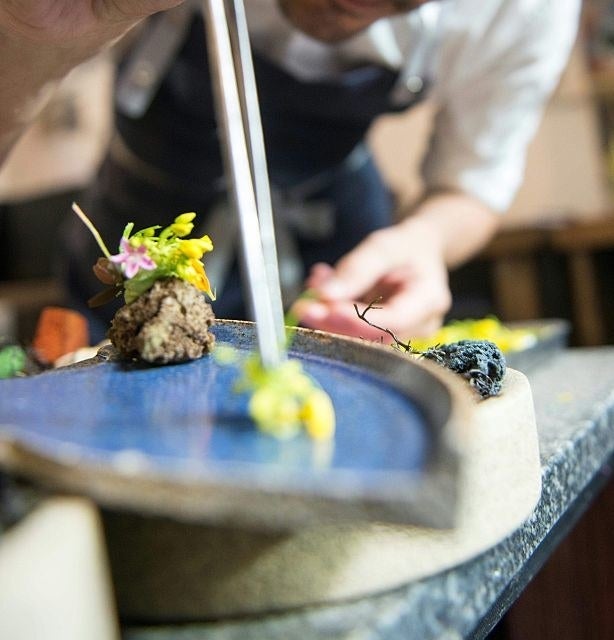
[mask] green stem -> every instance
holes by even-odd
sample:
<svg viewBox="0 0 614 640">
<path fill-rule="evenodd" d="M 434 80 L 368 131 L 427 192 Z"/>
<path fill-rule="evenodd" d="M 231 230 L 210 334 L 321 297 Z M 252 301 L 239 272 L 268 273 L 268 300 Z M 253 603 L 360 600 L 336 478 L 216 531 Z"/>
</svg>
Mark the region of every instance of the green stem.
<svg viewBox="0 0 614 640">
<path fill-rule="evenodd" d="M 284 317 L 284 322 L 286 329 L 286 347 L 289 347 L 292 338 L 293 330 L 299 325 L 299 319 L 296 313 L 293 310 L 294 302 L 289 308 Z M 316 300 L 318 297 L 314 290 L 310 289 L 307 289 L 298 296 L 295 303 L 301 300 Z"/>
<path fill-rule="evenodd" d="M 111 254 L 104 243 L 99 233 L 93 224 L 87 216 L 77 204 L 73 202 L 72 209 L 78 216 L 83 222 L 90 231 L 106 258 L 110 258 Z"/>
</svg>

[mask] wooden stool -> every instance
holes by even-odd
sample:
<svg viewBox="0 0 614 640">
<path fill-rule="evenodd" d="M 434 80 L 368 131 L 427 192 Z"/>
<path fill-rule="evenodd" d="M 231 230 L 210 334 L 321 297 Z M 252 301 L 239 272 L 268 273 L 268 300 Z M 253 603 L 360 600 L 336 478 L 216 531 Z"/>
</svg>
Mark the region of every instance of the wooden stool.
<svg viewBox="0 0 614 640">
<path fill-rule="evenodd" d="M 551 248 L 566 255 L 570 284 L 572 311 L 577 343 L 582 346 L 603 345 L 607 339 L 607 329 L 604 317 L 599 287 L 599 280 L 594 258 L 594 253 L 600 250 L 614 249 L 614 216 L 599 220 L 579 223 L 575 222 L 551 232 L 550 237 Z"/>
<path fill-rule="evenodd" d="M 494 303 L 497 315 L 504 321 L 519 321 L 536 319 L 542 317 L 543 311 L 538 258 L 539 252 L 547 248 L 549 241 L 549 230 L 540 228 L 506 230 L 500 232 L 477 258 L 490 261 L 492 265 Z"/>
</svg>

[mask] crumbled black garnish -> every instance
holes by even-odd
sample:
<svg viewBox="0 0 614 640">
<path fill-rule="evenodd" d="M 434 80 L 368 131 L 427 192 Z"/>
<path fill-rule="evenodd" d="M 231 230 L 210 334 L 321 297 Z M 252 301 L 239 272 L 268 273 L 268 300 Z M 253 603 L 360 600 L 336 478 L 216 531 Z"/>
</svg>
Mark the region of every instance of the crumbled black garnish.
<svg viewBox="0 0 614 640">
<path fill-rule="evenodd" d="M 506 370 L 506 363 L 504 355 L 494 343 L 484 340 L 463 340 L 453 343 L 431 347 L 422 353 L 423 357 L 436 362 L 463 376 L 479 394 L 483 398 L 498 395 L 501 390 L 502 381 Z"/>
<path fill-rule="evenodd" d="M 358 317 L 370 326 L 388 334 L 394 342 L 394 347 L 403 352 L 421 356 L 437 363 L 464 377 L 482 398 L 486 398 L 497 395 L 501 392 L 502 383 L 506 370 L 506 363 L 504 355 L 496 344 L 486 340 L 461 340 L 457 342 L 430 347 L 424 352 L 416 350 L 411 346 L 411 342 L 402 342 L 390 329 L 378 326 L 365 317 L 370 310 L 381 308 L 376 306 L 376 301 L 372 301 L 361 313 L 355 303 L 354 307 Z"/>
</svg>

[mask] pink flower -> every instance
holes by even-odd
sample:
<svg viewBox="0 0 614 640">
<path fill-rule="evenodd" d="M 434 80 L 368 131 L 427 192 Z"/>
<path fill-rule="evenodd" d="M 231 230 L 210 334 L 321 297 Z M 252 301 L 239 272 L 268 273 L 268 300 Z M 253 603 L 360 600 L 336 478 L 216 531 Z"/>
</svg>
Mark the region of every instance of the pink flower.
<svg viewBox="0 0 614 640">
<path fill-rule="evenodd" d="M 109 258 L 113 263 L 120 264 L 127 279 L 133 278 L 140 269 L 149 270 L 155 270 L 156 264 L 147 253 L 147 248 L 143 245 L 134 248 L 127 239 L 122 238 L 120 242 L 120 253 Z"/>
</svg>

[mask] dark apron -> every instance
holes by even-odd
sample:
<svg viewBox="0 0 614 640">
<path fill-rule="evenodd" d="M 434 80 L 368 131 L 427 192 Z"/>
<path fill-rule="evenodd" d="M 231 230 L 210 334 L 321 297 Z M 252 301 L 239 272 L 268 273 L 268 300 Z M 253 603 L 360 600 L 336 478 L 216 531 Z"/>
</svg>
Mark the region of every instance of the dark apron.
<svg viewBox="0 0 614 640">
<path fill-rule="evenodd" d="M 306 201 L 328 200 L 334 213 L 333 233 L 324 238 L 295 238 L 305 270 L 316 261 L 334 262 L 372 231 L 392 223 L 393 200 L 363 144 L 366 132 L 377 115 L 406 109 L 423 97 L 419 92 L 401 104 L 390 99 L 399 74 L 370 64 L 347 70 L 337 82 L 301 82 L 255 53 L 254 60 L 271 185 L 281 194 L 298 194 Z M 187 38 L 145 115 L 138 120 L 116 112 L 117 137 L 83 205 L 113 252 L 126 223 L 134 220 L 136 229 L 155 224 L 165 225 L 183 211 L 197 211 L 207 233 L 206 214 L 225 192 L 224 181 L 201 17 L 193 21 Z M 72 223 L 68 235 L 68 285 L 77 307 L 102 287 L 91 275 L 91 266 L 100 252 L 80 223 Z M 235 265 L 213 309 L 218 317 L 245 318 L 239 274 Z M 116 307 L 108 306 L 95 312 L 105 328 Z"/>
</svg>

